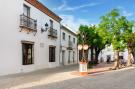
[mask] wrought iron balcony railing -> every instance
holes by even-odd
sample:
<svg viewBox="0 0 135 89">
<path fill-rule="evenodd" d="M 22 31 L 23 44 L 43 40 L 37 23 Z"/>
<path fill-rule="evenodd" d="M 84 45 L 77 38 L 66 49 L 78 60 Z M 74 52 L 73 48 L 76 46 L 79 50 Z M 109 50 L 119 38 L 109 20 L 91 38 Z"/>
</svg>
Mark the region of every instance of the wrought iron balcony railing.
<svg viewBox="0 0 135 89">
<path fill-rule="evenodd" d="M 20 14 L 20 27 L 29 29 L 30 30 L 36 31 L 37 29 L 37 21 L 29 17 L 24 15 L 23 13 L 21 16 Z"/>
<path fill-rule="evenodd" d="M 57 30 L 53 29 L 54 28 L 50 28 L 49 31 L 48 36 L 55 38 L 57 38 Z"/>
<path fill-rule="evenodd" d="M 68 49 L 71 50 L 73 49 L 73 43 L 74 42 L 70 41 L 68 43 Z"/>
</svg>

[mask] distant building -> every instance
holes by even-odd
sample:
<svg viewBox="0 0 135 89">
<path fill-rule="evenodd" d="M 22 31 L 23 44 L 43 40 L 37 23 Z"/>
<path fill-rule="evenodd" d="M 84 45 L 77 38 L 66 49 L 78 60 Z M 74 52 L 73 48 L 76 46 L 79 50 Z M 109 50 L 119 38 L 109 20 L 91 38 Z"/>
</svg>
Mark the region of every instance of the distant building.
<svg viewBox="0 0 135 89">
<path fill-rule="evenodd" d="M 115 59 L 115 53 L 113 49 L 112 45 L 108 47 L 107 47 L 101 51 L 98 58 L 99 62 L 100 62 L 102 58 L 104 62 L 107 62 L 107 59 L 111 61 L 114 61 Z M 119 58 L 126 62 L 126 61 L 128 58 L 128 50 L 126 48 L 124 51 L 119 53 Z M 131 57 L 133 61 L 133 56 L 131 56 Z"/>
<path fill-rule="evenodd" d="M 72 30 L 66 26 L 62 26 L 61 29 L 61 47 L 60 56 L 61 54 L 60 62 L 62 65 L 77 64 L 78 63 L 77 52 L 77 36 L 74 32 L 70 31 Z"/>
</svg>

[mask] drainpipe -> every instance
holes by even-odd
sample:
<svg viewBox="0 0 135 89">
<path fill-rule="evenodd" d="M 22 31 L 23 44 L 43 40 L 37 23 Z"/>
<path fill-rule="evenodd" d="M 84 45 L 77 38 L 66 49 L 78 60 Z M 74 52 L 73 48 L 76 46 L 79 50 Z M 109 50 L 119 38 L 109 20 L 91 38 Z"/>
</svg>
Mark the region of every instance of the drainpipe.
<svg viewBox="0 0 135 89">
<path fill-rule="evenodd" d="M 60 25 L 60 39 L 59 43 L 60 41 L 59 50 L 59 67 L 60 65 L 61 53 L 61 27 L 62 27 L 61 23 L 59 23 Z"/>
<path fill-rule="evenodd" d="M 79 64 L 79 52 L 78 47 L 78 43 L 76 44 L 77 48 L 77 64 Z"/>
</svg>

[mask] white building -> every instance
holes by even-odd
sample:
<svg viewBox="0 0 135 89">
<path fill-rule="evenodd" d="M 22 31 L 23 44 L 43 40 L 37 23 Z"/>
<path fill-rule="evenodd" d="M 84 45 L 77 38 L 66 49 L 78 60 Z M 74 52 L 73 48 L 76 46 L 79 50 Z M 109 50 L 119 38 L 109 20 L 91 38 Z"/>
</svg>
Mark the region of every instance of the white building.
<svg viewBox="0 0 135 89">
<path fill-rule="evenodd" d="M 109 46 L 102 50 L 99 55 L 98 59 L 100 62 L 101 58 L 102 58 L 104 62 L 107 62 L 107 59 L 110 59 L 110 61 L 114 61 L 115 57 L 115 53 L 112 46 L 113 45 Z M 124 59 L 122 60 L 126 62 L 128 58 L 128 50 L 126 48 L 124 51 L 119 53 L 120 59 Z M 133 60 L 133 56 L 131 55 L 132 60 Z"/>
<path fill-rule="evenodd" d="M 51 11 L 46 7 L 36 0 L 10 0 L 12 1 L 6 0 L 0 0 L 0 12 L 1 10 L 0 19 L 0 42 L 1 40 L 0 49 L 0 62 L 1 60 L 0 67 L 0 75 L 14 74 L 17 73 L 28 72 L 40 69 L 46 68 L 50 68 L 55 67 L 60 65 L 60 26 L 61 18 Z"/>
<path fill-rule="evenodd" d="M 112 48 L 112 46 L 108 46 L 110 47 L 107 47 L 101 51 L 98 58 L 99 62 L 100 62 L 102 58 L 105 63 L 109 57 L 110 61 L 113 61 L 114 59 L 114 52 Z"/>
<path fill-rule="evenodd" d="M 77 35 L 73 32 L 72 32 L 70 28 L 66 26 L 62 26 L 61 29 L 61 51 L 60 56 L 61 54 L 60 62 L 62 65 L 77 64 L 78 63 L 77 52 Z"/>
</svg>

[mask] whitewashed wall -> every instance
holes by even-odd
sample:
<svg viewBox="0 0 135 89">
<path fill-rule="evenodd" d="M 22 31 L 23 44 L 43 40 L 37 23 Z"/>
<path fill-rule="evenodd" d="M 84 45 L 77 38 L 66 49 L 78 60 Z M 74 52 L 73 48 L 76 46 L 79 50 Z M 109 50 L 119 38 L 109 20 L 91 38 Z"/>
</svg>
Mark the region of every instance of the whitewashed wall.
<svg viewBox="0 0 135 89">
<path fill-rule="evenodd" d="M 102 56 L 105 63 L 107 60 L 107 55 L 111 55 L 111 61 L 113 61 L 115 57 L 115 54 L 113 53 L 115 53 L 112 47 L 112 45 L 108 47 L 106 47 L 106 48 L 102 50 L 102 53 L 101 51 L 98 58 L 100 62 L 100 60 Z M 124 51 L 125 52 L 120 52 L 120 54 L 118 55 L 122 56 L 122 54 L 125 62 L 126 62 L 128 58 L 128 52 L 126 48 Z M 133 60 L 133 56 L 131 55 L 132 60 Z"/>
<path fill-rule="evenodd" d="M 77 50 L 77 38 L 74 34 L 73 36 L 73 33 L 70 32 L 65 29 L 62 28 L 61 31 L 61 48 L 62 46 L 60 54 L 61 55 L 60 62 L 62 62 L 62 50 L 65 50 L 65 56 L 64 65 L 77 64 L 78 63 Z M 69 34 L 71 37 L 71 41 L 73 42 L 73 38 L 75 38 L 75 43 L 73 43 L 73 48 L 74 49 L 69 51 L 71 51 L 70 55 L 70 59 L 71 61 L 72 62 L 68 63 L 69 49 L 68 51 L 67 49 L 69 42 L 68 44 L 69 40 Z M 62 37 L 64 36 L 62 35 L 64 31 L 65 35 L 65 39 L 64 41 Z M 74 58 L 75 62 L 73 62 L 73 50 L 75 52 Z"/>
<path fill-rule="evenodd" d="M 57 22 L 46 15 L 31 5 L 26 2 L 22 0 L 10 0 L 12 1 L 6 0 L 0 0 L 0 12 L 1 10 L 0 19 L 0 42 L 1 40 L 0 47 L 0 62 L 1 60 L 0 67 L 0 75 L 14 74 L 15 73 L 28 72 L 44 68 L 49 68 L 59 66 L 59 59 L 60 35 L 60 23 Z M 23 14 L 23 5 L 24 3 L 30 7 L 31 9 L 31 18 L 36 19 L 37 21 L 38 31 L 35 37 L 33 34 L 28 34 L 24 32 L 19 32 L 20 30 L 19 24 L 20 22 L 20 15 Z M 34 47 L 34 64 L 30 65 L 22 65 L 22 49 L 21 40 L 23 40 L 35 42 Z M 54 24 L 54 29 L 57 29 L 58 31 L 58 38 L 55 40 L 48 39 L 48 32 L 44 32 L 42 35 L 40 30 L 42 26 L 43 28 L 46 21 L 48 24 L 50 19 L 53 20 Z M 52 63 L 49 63 L 49 45 L 53 45 L 56 46 L 56 62 Z M 40 43 L 44 44 L 44 47 L 40 47 Z"/>
</svg>

